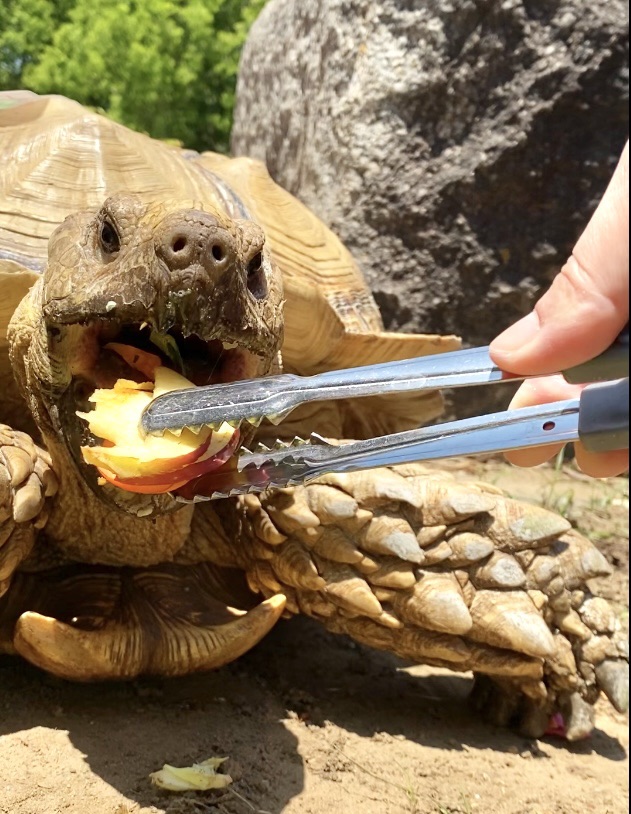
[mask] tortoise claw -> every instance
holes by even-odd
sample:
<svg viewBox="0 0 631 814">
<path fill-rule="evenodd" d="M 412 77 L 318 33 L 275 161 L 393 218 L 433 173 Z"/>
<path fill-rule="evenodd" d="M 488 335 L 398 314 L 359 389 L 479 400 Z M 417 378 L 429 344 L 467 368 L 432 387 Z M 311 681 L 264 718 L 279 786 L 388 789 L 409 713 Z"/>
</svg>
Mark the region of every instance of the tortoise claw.
<svg viewBox="0 0 631 814">
<path fill-rule="evenodd" d="M 217 668 L 237 658 L 256 644 L 276 623 L 285 608 L 285 597 L 278 592 L 257 606 L 242 577 L 229 569 L 215 569 L 208 564 L 200 564 L 195 568 L 171 564 L 143 570 L 119 570 L 102 567 L 68 567 L 42 574 L 21 574 L 3 601 L 3 619 L 7 651 L 18 653 L 35 665 L 59 677 L 79 681 L 126 679 L 141 675 L 172 676 Z M 244 610 L 230 607 L 234 603 Z"/>
<path fill-rule="evenodd" d="M 609 700 L 617 711 L 624 714 L 628 710 L 629 704 L 629 667 L 628 663 L 622 660 L 614 660 L 608 659 L 599 664 L 595 669 L 595 673 L 598 684 L 602 689 Z"/>
<path fill-rule="evenodd" d="M 197 626 L 189 623 L 161 625 L 159 638 L 151 631 L 138 627 L 111 625 L 99 630 L 86 630 L 34 612 L 25 612 L 17 622 L 14 639 L 15 650 L 33 664 L 60 678 L 83 682 L 134 678 L 140 674 L 149 675 L 154 674 L 171 676 L 215 669 L 232 661 L 253 647 L 274 625 L 284 610 L 285 597 L 277 594 L 246 613 L 233 611 L 234 620 L 221 625 Z"/>
</svg>

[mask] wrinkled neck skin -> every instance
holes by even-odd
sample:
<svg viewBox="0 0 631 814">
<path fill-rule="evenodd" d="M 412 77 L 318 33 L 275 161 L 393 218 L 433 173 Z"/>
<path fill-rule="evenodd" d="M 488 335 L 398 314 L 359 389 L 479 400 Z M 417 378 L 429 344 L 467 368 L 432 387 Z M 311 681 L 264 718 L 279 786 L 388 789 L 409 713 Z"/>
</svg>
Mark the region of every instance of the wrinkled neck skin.
<svg viewBox="0 0 631 814">
<path fill-rule="evenodd" d="M 43 535 L 63 556 L 71 560 L 113 565 L 146 566 L 171 561 L 184 544 L 189 535 L 194 506 L 183 506 L 179 510 L 152 518 L 137 517 L 114 510 L 96 498 L 87 484 L 77 473 L 73 462 L 64 446 L 55 438 L 44 438 L 53 460 L 54 468 L 60 479 L 60 488 Z"/>
<path fill-rule="evenodd" d="M 51 504 L 51 511 L 42 537 L 55 551 L 46 552 L 55 559 L 114 565 L 146 566 L 171 561 L 184 544 L 190 532 L 193 506 L 184 506 L 173 512 L 173 499 L 167 496 L 133 496 L 135 509 L 142 512 L 143 500 L 150 506 L 161 503 L 168 512 L 151 518 L 134 516 L 114 509 L 96 496 L 81 474 L 68 449 L 59 420 L 59 393 L 70 384 L 71 373 L 63 359 L 55 358 L 49 351 L 45 326 L 41 317 L 43 280 L 39 280 L 19 306 L 9 328 L 10 351 L 12 364 L 21 392 L 41 432 L 42 442 L 52 457 L 54 470 L 60 482 L 59 490 Z"/>
</svg>

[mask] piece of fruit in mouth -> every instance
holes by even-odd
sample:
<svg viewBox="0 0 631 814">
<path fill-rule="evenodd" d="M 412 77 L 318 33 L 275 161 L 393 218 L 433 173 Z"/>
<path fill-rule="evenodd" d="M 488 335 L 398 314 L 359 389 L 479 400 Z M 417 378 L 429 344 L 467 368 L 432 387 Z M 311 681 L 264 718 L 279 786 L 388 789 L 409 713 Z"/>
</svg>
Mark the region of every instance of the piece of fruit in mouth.
<svg viewBox="0 0 631 814">
<path fill-rule="evenodd" d="M 233 455 L 238 443 L 239 431 L 225 422 L 215 431 L 206 427 L 197 432 L 185 428 L 180 435 L 167 431 L 161 436 L 143 436 L 139 428 L 143 411 L 153 399 L 165 393 L 195 386 L 188 379 L 163 365 L 159 357 L 130 346 L 113 344 L 109 346 L 132 367 L 154 380 L 141 383 L 120 378 L 111 389 L 96 389 L 89 400 L 95 406 L 91 412 L 77 412 L 78 416 L 86 421 L 92 435 L 101 440 L 99 445 L 80 447 L 85 462 L 96 467 L 104 481 L 128 491 L 150 494 L 157 494 L 175 490 L 191 480 L 220 467 Z"/>
</svg>

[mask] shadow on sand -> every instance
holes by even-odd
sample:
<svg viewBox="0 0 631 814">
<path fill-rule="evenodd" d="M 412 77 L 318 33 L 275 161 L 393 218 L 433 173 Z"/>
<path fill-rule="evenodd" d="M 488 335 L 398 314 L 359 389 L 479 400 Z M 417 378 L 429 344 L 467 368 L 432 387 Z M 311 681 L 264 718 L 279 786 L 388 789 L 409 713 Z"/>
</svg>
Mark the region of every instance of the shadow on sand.
<svg viewBox="0 0 631 814">
<path fill-rule="evenodd" d="M 169 680 L 143 680 L 125 684 L 75 685 L 53 679 L 8 656 L 0 660 L 0 736 L 40 727 L 68 731 L 68 737 L 97 776 L 141 806 L 156 806 L 159 811 L 199 811 L 191 800 L 190 808 L 173 808 L 170 799 L 150 785 L 146 776 L 166 762 L 184 766 L 213 755 L 230 755 L 236 790 L 268 812 L 279 812 L 304 788 L 305 770 L 295 737 L 282 722 L 290 714 L 315 727 L 328 720 L 344 730 L 368 737 L 378 733 L 400 736 L 430 747 L 452 750 L 485 748 L 507 753 L 529 748 L 528 741 L 514 733 L 486 725 L 470 708 L 467 701 L 472 679 L 454 674 L 418 676 L 408 673 L 395 657 L 359 646 L 345 638 L 332 636 L 311 620 L 298 619 L 279 625 L 265 641 L 238 662 L 214 673 Z M 597 730 L 591 739 L 578 744 L 550 741 L 554 748 L 597 753 L 613 761 L 624 759 L 626 753 L 618 741 Z M 244 812 L 249 809 L 231 805 L 223 810 Z"/>
</svg>

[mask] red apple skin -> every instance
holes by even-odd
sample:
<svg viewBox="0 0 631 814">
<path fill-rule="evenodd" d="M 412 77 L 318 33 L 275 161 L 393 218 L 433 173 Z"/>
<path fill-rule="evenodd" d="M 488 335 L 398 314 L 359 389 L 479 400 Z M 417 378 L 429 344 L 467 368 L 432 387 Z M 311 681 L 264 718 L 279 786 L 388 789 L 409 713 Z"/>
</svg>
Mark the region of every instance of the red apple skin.
<svg viewBox="0 0 631 814">
<path fill-rule="evenodd" d="M 120 458 L 117 460 L 125 460 L 125 467 L 137 469 L 138 475 L 132 479 L 141 478 L 171 474 L 171 473 L 195 462 L 206 452 L 210 444 L 212 435 L 209 435 L 208 438 L 192 451 L 176 457 L 156 459 L 149 461 L 143 462 L 137 459 L 129 458 Z M 110 465 L 110 471 L 114 471 L 117 458 L 112 457 Z M 107 466 L 107 454 L 100 456 L 103 466 Z M 100 445 L 102 446 L 110 446 L 110 443 Z"/>
<path fill-rule="evenodd" d="M 141 478 L 134 481 L 128 481 L 124 482 L 119 479 L 112 473 L 97 467 L 100 476 L 110 484 L 129 492 L 144 494 L 160 494 L 172 491 L 181 487 L 187 483 L 187 481 L 172 481 L 158 485 L 148 485 L 143 483 Z"/>
<path fill-rule="evenodd" d="M 215 455 L 203 461 L 197 461 L 181 468 L 164 473 L 134 478 L 121 478 L 106 470 L 99 469 L 100 474 L 111 484 L 128 491 L 149 494 L 157 494 L 176 490 L 193 480 L 224 465 L 234 453 L 238 445 L 240 432 L 236 430 L 228 444 Z"/>
</svg>

